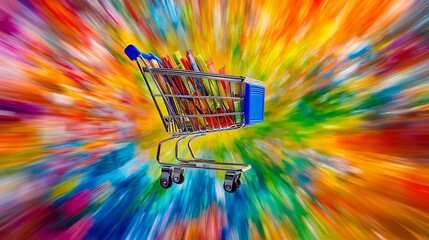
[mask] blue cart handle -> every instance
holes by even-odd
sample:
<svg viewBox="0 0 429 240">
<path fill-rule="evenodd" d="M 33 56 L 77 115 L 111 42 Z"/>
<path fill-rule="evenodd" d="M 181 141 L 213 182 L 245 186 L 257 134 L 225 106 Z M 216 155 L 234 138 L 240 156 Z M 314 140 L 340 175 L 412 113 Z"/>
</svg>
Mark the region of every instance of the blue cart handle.
<svg viewBox="0 0 429 240">
<path fill-rule="evenodd" d="M 137 59 L 141 54 L 141 56 L 149 61 L 154 60 L 155 60 L 159 62 L 161 61 L 153 54 L 148 54 L 141 52 L 140 51 L 138 48 L 131 44 L 124 49 L 124 51 L 125 53 L 131 61 L 133 61 Z"/>
</svg>

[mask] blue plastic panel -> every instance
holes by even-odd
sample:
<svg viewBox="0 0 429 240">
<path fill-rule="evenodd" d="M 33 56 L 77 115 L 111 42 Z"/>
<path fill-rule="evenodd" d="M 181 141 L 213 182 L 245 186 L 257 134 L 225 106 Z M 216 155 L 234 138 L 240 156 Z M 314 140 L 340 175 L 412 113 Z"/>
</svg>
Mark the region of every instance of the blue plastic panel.
<svg viewBox="0 0 429 240">
<path fill-rule="evenodd" d="M 260 83 L 255 81 L 251 81 L 246 83 L 245 96 L 244 108 L 245 114 L 245 124 L 254 124 L 263 122 L 264 118 L 264 107 L 265 91 L 265 87 Z"/>
</svg>

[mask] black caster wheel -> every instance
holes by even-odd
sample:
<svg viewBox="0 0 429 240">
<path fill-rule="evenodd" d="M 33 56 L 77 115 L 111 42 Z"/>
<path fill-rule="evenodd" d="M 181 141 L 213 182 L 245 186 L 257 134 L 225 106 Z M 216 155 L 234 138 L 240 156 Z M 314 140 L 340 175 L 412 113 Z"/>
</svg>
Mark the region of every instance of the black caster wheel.
<svg viewBox="0 0 429 240">
<path fill-rule="evenodd" d="M 236 176 L 235 180 L 237 187 L 237 189 L 240 188 L 241 184 L 241 179 L 240 181 L 241 175 L 241 173 L 238 173 Z"/>
<path fill-rule="evenodd" d="M 185 180 L 184 176 L 183 172 L 184 174 L 184 169 L 182 168 L 174 168 L 173 175 L 173 181 L 177 184 L 182 184 L 184 181 Z"/>
<path fill-rule="evenodd" d="M 176 181 L 176 184 L 182 184 L 183 183 L 185 179 L 183 174 L 180 175 L 180 179 L 177 183 Z"/>
<path fill-rule="evenodd" d="M 172 181 L 173 183 L 171 176 L 172 169 L 171 168 L 163 167 L 162 170 L 160 181 L 161 186 L 166 189 L 170 188 L 172 185 Z"/>
<path fill-rule="evenodd" d="M 237 190 L 237 186 L 236 182 L 232 182 L 232 184 L 230 184 L 224 183 L 224 187 L 223 185 L 225 191 L 229 193 L 232 193 L 236 191 Z"/>
<path fill-rule="evenodd" d="M 226 172 L 225 178 L 224 185 L 223 184 L 225 191 L 231 193 L 235 192 L 238 188 L 237 178 L 238 180 L 239 175 L 236 174 L 236 172 Z M 241 184 L 241 182 L 238 183 Z"/>
<path fill-rule="evenodd" d="M 240 188 L 241 184 L 241 180 L 239 179 L 236 180 L 237 189 Z"/>
</svg>

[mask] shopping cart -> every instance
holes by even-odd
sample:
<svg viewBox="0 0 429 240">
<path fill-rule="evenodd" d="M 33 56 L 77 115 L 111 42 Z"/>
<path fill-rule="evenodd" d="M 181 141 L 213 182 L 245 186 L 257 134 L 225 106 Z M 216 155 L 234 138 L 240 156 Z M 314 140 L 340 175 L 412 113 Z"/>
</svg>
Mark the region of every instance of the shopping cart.
<svg viewBox="0 0 429 240">
<path fill-rule="evenodd" d="M 228 192 L 234 192 L 241 186 L 240 175 L 252 167 L 247 164 L 218 162 L 214 160 L 196 157 L 190 143 L 208 133 L 238 129 L 262 122 L 264 115 L 264 99 L 265 89 L 261 82 L 246 77 L 166 68 L 162 68 L 163 62 L 154 55 L 142 53 L 133 45 L 128 45 L 124 51 L 131 61 L 136 61 L 163 123 L 166 131 L 171 137 L 160 142 L 158 146 L 156 159 L 162 167 L 160 182 L 161 186 L 165 188 L 171 187 L 173 181 L 178 184 L 184 183 L 184 168 L 226 171 L 224 185 L 224 189 Z M 162 162 L 160 158 L 162 145 L 167 142 L 177 139 L 175 146 L 175 157 L 178 162 L 177 164 Z M 188 138 L 187 147 L 193 159 L 184 159 L 179 156 L 179 144 Z"/>
</svg>

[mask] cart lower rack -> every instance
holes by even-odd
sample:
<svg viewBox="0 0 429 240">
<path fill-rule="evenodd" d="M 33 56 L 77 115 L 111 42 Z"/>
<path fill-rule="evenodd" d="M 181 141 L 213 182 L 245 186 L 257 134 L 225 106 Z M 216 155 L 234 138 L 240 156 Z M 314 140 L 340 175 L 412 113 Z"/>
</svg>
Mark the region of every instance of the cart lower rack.
<svg viewBox="0 0 429 240">
<path fill-rule="evenodd" d="M 132 61 L 136 61 L 163 123 L 166 131 L 171 137 L 160 142 L 157 151 L 157 161 L 162 167 L 160 183 L 162 187 L 167 188 L 171 187 L 173 182 L 180 184 L 184 182 L 184 169 L 189 168 L 226 171 L 224 189 L 228 192 L 234 192 L 241 186 L 240 175 L 252 167 L 247 164 L 218 162 L 214 160 L 200 158 L 194 155 L 191 145 L 192 141 L 209 133 L 223 131 L 228 131 L 250 126 L 263 121 L 264 113 L 264 101 L 265 89 L 261 82 L 246 77 L 211 73 L 195 71 L 166 68 L 162 62 L 152 54 L 141 53 L 134 45 L 128 45 L 125 49 L 125 53 Z M 175 157 L 178 162 L 174 164 L 161 161 L 160 157 L 163 143 L 176 140 L 175 151 Z M 182 159 L 179 155 L 179 146 L 185 139 L 192 159 Z"/>
</svg>

